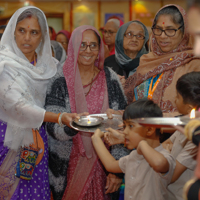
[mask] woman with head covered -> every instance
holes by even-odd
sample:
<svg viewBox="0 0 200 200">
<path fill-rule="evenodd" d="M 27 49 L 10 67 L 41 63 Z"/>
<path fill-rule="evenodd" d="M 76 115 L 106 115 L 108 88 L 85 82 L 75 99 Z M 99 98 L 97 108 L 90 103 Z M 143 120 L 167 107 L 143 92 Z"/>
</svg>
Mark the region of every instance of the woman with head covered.
<svg viewBox="0 0 200 200">
<path fill-rule="evenodd" d="M 0 49 L 0 117 L 1 121 L 0 128 L 0 150 L 1 154 L 0 159 L 0 199 L 34 199 L 38 200 L 43 199 L 50 200 L 50 192 L 48 174 L 48 151 L 47 136 L 42 123 L 48 121 L 61 124 L 68 124 L 76 114 L 66 114 L 60 115 L 46 111 L 44 107 L 47 85 L 50 79 L 56 74 L 58 62 L 52 56 L 47 22 L 44 13 L 38 8 L 30 6 L 17 10 L 9 21 L 2 39 Z"/>
<path fill-rule="evenodd" d="M 69 42 L 67 59 L 63 67 L 63 72 L 61 69 L 52 80 L 48 88 L 46 104 L 47 111 L 64 112 L 75 112 L 79 113 L 86 112 L 93 114 L 105 113 L 108 108 L 117 109 L 125 109 L 126 102 L 121 85 L 116 74 L 110 69 L 104 66 L 104 49 L 103 42 L 100 37 L 97 30 L 93 27 L 84 25 L 76 28 L 73 32 Z M 49 134 L 50 158 L 49 170 L 50 176 L 50 183 L 53 193 L 54 199 L 73 200 L 77 199 L 98 200 L 110 199 L 109 194 L 117 190 L 121 182 L 114 174 L 110 174 L 106 177 L 106 173 L 95 152 L 91 142 L 91 134 L 84 132 L 78 132 L 67 127 L 60 128 L 55 124 L 51 123 L 47 123 L 47 130 Z M 126 149 L 122 146 L 114 146 L 110 151 L 118 160 L 120 156 L 127 154 Z M 111 179 L 117 180 L 119 184 L 111 185 Z M 106 191 L 106 181 L 108 187 Z"/>
<path fill-rule="evenodd" d="M 144 24 L 136 20 L 135 21 L 131 21 L 121 26 L 118 31 L 116 35 L 115 42 L 115 55 L 113 55 L 105 59 L 105 65 L 112 68 L 116 73 L 122 76 L 128 77 L 134 73 L 139 65 L 140 58 L 142 55 L 147 53 L 145 46 L 149 38 L 148 30 Z"/>
<path fill-rule="evenodd" d="M 66 57 L 67 59 L 66 52 L 60 43 L 56 41 L 52 40 L 51 41 L 52 55 L 60 62 L 61 66 L 63 66 L 66 59 Z"/>
<path fill-rule="evenodd" d="M 68 45 L 71 34 L 71 33 L 65 30 L 62 30 L 58 32 L 55 39 L 57 42 L 61 43 L 61 44 L 65 50 L 66 51 L 66 55 L 67 53 Z"/>
<path fill-rule="evenodd" d="M 135 73 L 126 80 L 125 87 L 125 93 L 128 99 L 129 103 L 133 101 L 138 99 L 145 98 L 153 99 L 161 108 L 164 114 L 169 113 L 174 116 L 179 114 L 177 111 L 175 103 L 176 91 L 175 85 L 179 77 L 186 73 L 193 71 L 200 71 L 199 64 L 199 59 L 193 55 L 193 43 L 191 35 L 188 32 L 188 25 L 187 20 L 186 13 L 182 7 L 175 5 L 167 5 L 159 10 L 154 20 L 152 28 L 152 33 L 151 46 L 152 52 L 144 55 L 140 58 L 140 64 L 137 69 Z"/>
</svg>

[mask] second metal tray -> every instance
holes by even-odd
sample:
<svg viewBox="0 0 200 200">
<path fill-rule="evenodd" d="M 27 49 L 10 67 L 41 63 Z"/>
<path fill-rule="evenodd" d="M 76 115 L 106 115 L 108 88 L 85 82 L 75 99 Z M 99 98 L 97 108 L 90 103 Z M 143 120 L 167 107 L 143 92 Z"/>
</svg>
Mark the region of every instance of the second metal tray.
<svg viewBox="0 0 200 200">
<path fill-rule="evenodd" d="M 150 118 L 140 118 L 132 120 L 135 121 L 140 124 L 142 125 L 158 127 L 158 128 L 161 127 L 169 127 L 178 125 L 183 126 L 185 126 L 191 119 L 187 117 L 154 117 Z"/>
</svg>

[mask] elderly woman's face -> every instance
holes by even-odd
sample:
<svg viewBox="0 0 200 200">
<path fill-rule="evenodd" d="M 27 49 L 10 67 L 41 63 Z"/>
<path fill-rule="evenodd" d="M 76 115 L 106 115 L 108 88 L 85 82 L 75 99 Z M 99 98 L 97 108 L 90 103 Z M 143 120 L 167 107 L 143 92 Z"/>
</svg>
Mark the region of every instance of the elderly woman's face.
<svg viewBox="0 0 200 200">
<path fill-rule="evenodd" d="M 141 25 L 140 25 L 137 23 L 131 23 L 128 27 L 125 33 L 125 34 L 129 34 L 133 36 L 131 39 L 130 37 L 130 39 L 125 36 L 124 35 L 123 46 L 125 54 L 131 53 L 129 52 L 135 53 L 139 52 L 142 48 L 145 40 L 144 37 L 145 35 L 144 30 Z"/>
<path fill-rule="evenodd" d="M 173 37 L 171 37 L 167 36 L 163 31 L 162 34 L 159 36 L 157 36 L 155 35 L 156 40 L 161 50 L 161 51 L 166 53 L 171 51 L 177 48 L 181 41 L 183 37 L 183 34 L 180 29 L 179 29 Z M 157 23 L 155 27 L 163 30 L 170 29 L 177 29 L 181 26 L 179 24 L 175 24 L 172 20 L 170 15 L 161 15 L 158 19 Z"/>
<path fill-rule="evenodd" d="M 41 41 L 42 37 L 41 29 L 39 24 L 37 18 L 33 17 L 28 17 L 30 18 L 26 18 L 18 23 L 16 26 L 15 33 L 15 40 L 18 47 L 27 58 L 35 53 L 36 48 L 37 48 Z"/>
<path fill-rule="evenodd" d="M 99 46 L 97 37 L 93 30 L 87 30 L 83 32 L 82 42 L 81 45 L 78 58 L 78 62 L 79 66 L 90 66 L 94 65 L 94 63 L 97 58 L 99 51 Z M 90 45 L 90 47 L 88 46 L 86 45 Z M 85 48 L 86 46 L 86 50 Z"/>
<path fill-rule="evenodd" d="M 61 33 L 57 35 L 56 40 L 57 42 L 61 43 L 61 44 L 65 50 L 67 54 L 68 44 L 68 40 L 64 34 Z"/>
</svg>

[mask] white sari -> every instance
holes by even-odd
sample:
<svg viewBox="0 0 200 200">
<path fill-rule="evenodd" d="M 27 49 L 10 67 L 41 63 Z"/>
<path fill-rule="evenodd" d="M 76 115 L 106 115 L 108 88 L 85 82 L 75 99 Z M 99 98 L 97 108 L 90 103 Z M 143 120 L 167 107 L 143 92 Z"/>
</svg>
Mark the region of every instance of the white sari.
<svg viewBox="0 0 200 200">
<path fill-rule="evenodd" d="M 40 127 L 43 122 L 45 113 L 44 106 L 45 99 L 48 80 L 56 74 L 58 62 L 52 57 L 50 40 L 48 30 L 48 26 L 46 21 L 46 31 L 40 44 L 36 50 L 37 56 L 37 62 L 36 66 L 33 66 L 18 47 L 15 41 L 14 34 L 18 17 L 23 11 L 29 8 L 34 8 L 43 14 L 45 22 L 46 18 L 43 12 L 39 9 L 30 5 L 29 7 L 24 7 L 15 12 L 8 24 L 2 37 L 0 48 L 0 120 L 7 122 L 7 128 L 4 143 L 4 145 L 9 147 L 10 149 L 17 150 L 21 146 L 33 143 L 32 129 Z"/>
</svg>

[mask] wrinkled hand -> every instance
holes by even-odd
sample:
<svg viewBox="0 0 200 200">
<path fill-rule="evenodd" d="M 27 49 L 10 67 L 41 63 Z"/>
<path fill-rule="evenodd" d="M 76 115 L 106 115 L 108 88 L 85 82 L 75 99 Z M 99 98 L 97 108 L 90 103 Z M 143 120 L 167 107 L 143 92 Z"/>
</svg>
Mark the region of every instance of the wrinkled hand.
<svg viewBox="0 0 200 200">
<path fill-rule="evenodd" d="M 105 129 L 109 132 L 105 132 L 104 135 L 104 141 L 110 146 L 117 144 L 121 144 L 124 143 L 125 138 L 125 134 L 124 136 L 123 131 L 117 130 L 111 129 L 113 128 L 107 128 L 109 129 Z"/>
<path fill-rule="evenodd" d="M 110 173 L 109 173 L 107 177 L 106 188 L 105 186 L 106 192 L 105 194 L 112 193 L 118 191 L 119 187 L 120 188 L 122 181 L 122 179 L 121 179 L 115 175 Z"/>
<path fill-rule="evenodd" d="M 63 124 L 68 125 L 66 126 L 71 127 L 70 124 L 70 122 L 74 120 L 75 118 L 79 118 L 79 115 L 76 113 L 64 113 L 62 116 L 61 120 Z"/>
<path fill-rule="evenodd" d="M 122 76 L 118 75 L 120 81 L 123 87 L 125 86 L 125 80 L 126 82 L 125 76 Z"/>
</svg>

